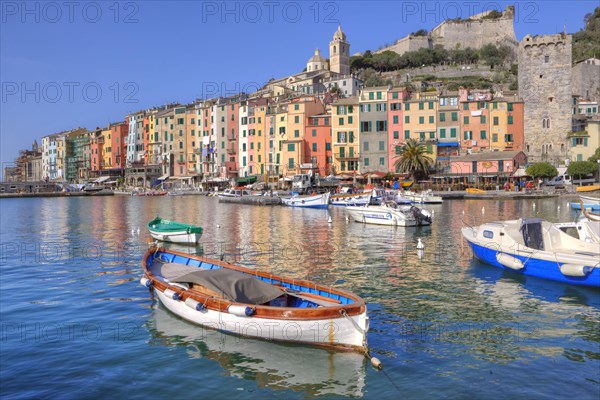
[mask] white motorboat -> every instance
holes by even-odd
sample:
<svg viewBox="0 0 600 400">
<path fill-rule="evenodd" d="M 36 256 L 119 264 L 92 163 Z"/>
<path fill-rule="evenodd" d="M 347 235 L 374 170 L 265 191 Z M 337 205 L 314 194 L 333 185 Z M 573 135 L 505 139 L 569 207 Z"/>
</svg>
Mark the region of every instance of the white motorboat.
<svg viewBox="0 0 600 400">
<path fill-rule="evenodd" d="M 432 215 L 428 211 L 418 207 L 412 206 L 398 206 L 395 202 L 389 201 L 381 205 L 376 206 L 349 207 L 345 209 L 355 222 L 363 223 L 394 226 L 415 226 L 430 225 L 432 221 Z"/>
<path fill-rule="evenodd" d="M 434 195 L 432 190 L 429 189 L 419 193 L 416 193 L 409 191 L 404 192 L 403 195 L 406 198 L 410 199 L 412 203 L 419 204 L 439 204 L 443 203 L 443 197 Z"/>
<path fill-rule="evenodd" d="M 314 195 L 310 196 L 303 196 L 295 195 L 289 198 L 282 198 L 282 203 L 287 206 L 293 207 L 308 208 L 327 208 L 329 204 L 330 194 L 328 191 L 327 193 Z"/>
</svg>

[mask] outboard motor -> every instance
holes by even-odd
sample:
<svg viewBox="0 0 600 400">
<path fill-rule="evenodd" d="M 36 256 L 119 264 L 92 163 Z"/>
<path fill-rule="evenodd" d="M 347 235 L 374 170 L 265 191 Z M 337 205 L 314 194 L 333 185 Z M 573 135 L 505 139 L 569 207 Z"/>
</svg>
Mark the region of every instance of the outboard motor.
<svg viewBox="0 0 600 400">
<path fill-rule="evenodd" d="M 431 214 L 420 208 L 415 206 L 411 206 L 410 210 L 412 213 L 416 221 L 418 226 L 427 224 L 431 224 L 432 221 Z"/>
</svg>

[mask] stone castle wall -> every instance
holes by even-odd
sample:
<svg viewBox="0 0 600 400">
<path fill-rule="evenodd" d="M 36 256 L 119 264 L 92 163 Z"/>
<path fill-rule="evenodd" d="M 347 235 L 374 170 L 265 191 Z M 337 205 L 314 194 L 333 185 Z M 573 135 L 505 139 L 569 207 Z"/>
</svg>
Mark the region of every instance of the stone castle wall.
<svg viewBox="0 0 600 400">
<path fill-rule="evenodd" d="M 596 101 L 600 101 L 600 64 L 589 64 L 582 62 L 575 65 L 572 70 L 573 77 L 573 94 L 581 96 L 582 99 Z"/>
<path fill-rule="evenodd" d="M 389 50 L 402 54 L 409 51 L 415 51 L 421 48 L 432 48 L 438 44 L 448 50 L 459 48 L 463 49 L 469 47 L 477 49 L 487 44 L 505 45 L 516 51 L 518 44 L 514 30 L 514 8 L 509 6 L 503 12 L 501 18 L 489 19 L 484 18 L 489 12 L 480 13 L 466 20 L 455 21 L 451 20 L 445 21 L 436 27 L 426 36 L 415 36 L 409 35 L 397 41 L 392 45 L 376 51 L 378 53 Z"/>
<path fill-rule="evenodd" d="M 524 101 L 524 115 L 525 149 L 529 156 L 530 162 L 544 161 L 555 162 L 562 162 L 567 156 L 567 134 L 571 131 L 572 97 L 572 36 L 561 34 L 552 35 L 534 36 L 526 35 L 519 45 L 518 52 L 519 72 L 518 76 L 519 92 Z"/>
<path fill-rule="evenodd" d="M 398 40 L 392 45 L 383 49 L 376 51 L 378 53 L 389 50 L 397 53 L 401 55 L 407 52 L 420 50 L 418 49 L 423 48 L 432 48 L 431 39 L 427 36 L 416 36 L 410 35 Z"/>
<path fill-rule="evenodd" d="M 469 47 L 478 49 L 488 44 L 493 44 L 497 46 L 505 45 L 516 50 L 518 44 L 514 30 L 514 13 L 511 8 L 507 8 L 501 17 L 496 19 L 482 19 L 473 17 L 466 21 L 445 21 L 429 33 L 433 42 L 433 46 L 440 45 L 447 49 L 465 48 Z"/>
</svg>

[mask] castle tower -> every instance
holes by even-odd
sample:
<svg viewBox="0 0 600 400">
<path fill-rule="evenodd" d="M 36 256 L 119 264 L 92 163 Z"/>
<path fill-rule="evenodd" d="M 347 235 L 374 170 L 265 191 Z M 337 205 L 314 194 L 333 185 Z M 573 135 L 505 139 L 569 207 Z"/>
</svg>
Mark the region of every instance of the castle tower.
<svg viewBox="0 0 600 400">
<path fill-rule="evenodd" d="M 337 30 L 334 34 L 333 39 L 330 43 L 330 71 L 345 75 L 350 74 L 350 68 L 349 53 L 350 43 L 347 42 L 345 33 L 341 29 L 339 25 Z"/>
<path fill-rule="evenodd" d="M 518 57 L 518 79 L 519 93 L 524 102 L 524 118 L 525 150 L 531 162 L 545 161 L 553 163 L 563 162 L 568 156 L 567 136 L 572 126 L 572 35 L 561 34 L 534 36 L 526 35 L 519 44 Z"/>
</svg>

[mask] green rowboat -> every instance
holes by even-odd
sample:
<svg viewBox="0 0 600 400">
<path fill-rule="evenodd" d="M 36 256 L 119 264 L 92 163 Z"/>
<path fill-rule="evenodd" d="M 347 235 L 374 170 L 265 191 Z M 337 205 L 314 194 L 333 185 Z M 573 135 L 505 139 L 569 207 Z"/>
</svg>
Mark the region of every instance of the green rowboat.
<svg viewBox="0 0 600 400">
<path fill-rule="evenodd" d="M 162 241 L 183 244 L 195 244 L 199 242 L 203 231 L 202 227 L 189 224 L 186 224 L 174 221 L 163 219 L 156 215 L 155 219 L 154 219 L 148 223 L 148 230 L 153 238 Z"/>
</svg>

